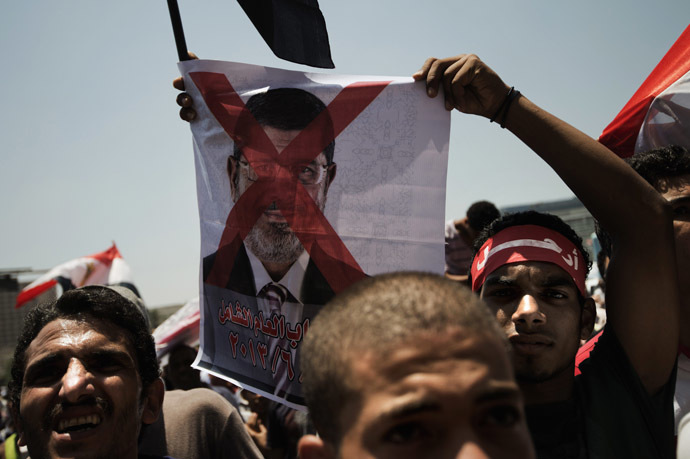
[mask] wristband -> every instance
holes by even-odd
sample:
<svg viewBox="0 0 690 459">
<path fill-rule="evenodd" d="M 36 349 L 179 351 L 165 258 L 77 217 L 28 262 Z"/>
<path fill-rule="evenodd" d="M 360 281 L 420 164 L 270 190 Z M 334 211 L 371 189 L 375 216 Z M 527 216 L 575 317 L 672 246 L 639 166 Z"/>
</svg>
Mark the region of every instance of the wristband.
<svg viewBox="0 0 690 459">
<path fill-rule="evenodd" d="M 499 115 L 510 98 L 513 93 L 515 87 L 511 87 L 505 99 L 491 118 L 489 123 L 493 123 Z"/>
<path fill-rule="evenodd" d="M 521 94 L 519 90 L 516 90 L 509 95 L 501 120 L 500 125 L 501 128 L 505 128 L 505 124 L 508 112 L 513 100 L 517 99 L 520 95 Z"/>
</svg>

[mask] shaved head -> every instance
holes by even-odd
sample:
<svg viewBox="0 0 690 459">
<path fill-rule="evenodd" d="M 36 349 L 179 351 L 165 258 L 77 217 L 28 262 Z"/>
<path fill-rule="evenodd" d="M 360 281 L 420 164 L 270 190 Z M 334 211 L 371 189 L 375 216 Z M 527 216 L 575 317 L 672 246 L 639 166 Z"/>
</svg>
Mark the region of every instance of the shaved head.
<svg viewBox="0 0 690 459">
<path fill-rule="evenodd" d="M 343 427 L 338 425 L 341 411 L 346 404 L 356 401 L 357 393 L 356 385 L 351 376 L 353 362 L 365 353 L 384 355 L 400 344 L 413 342 L 412 338 L 425 334 L 440 334 L 448 330 L 462 328 L 468 335 L 479 334 L 488 335 L 497 340 L 507 351 L 510 347 L 495 319 L 479 299 L 468 289 L 454 282 L 437 275 L 414 272 L 401 272 L 372 277 L 360 282 L 336 297 L 324 307 L 314 320 L 305 339 L 302 351 L 303 390 L 315 425 L 321 436 L 332 444 L 338 445 Z"/>
</svg>

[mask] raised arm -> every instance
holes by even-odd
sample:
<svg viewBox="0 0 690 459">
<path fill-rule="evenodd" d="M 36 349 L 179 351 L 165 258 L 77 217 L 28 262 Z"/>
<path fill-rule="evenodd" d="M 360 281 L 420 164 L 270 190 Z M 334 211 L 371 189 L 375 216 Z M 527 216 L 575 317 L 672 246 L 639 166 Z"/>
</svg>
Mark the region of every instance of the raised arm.
<svg viewBox="0 0 690 459">
<path fill-rule="evenodd" d="M 413 78 L 426 81 L 428 95 L 433 97 L 443 89 L 447 109 L 457 108 L 461 112 L 497 119 L 551 166 L 612 237 L 613 251 L 607 277 L 607 318 L 648 392 L 653 394 L 668 380 L 675 362 L 678 343 L 678 289 L 671 213 L 666 201 L 628 165 L 603 145 L 560 119 L 541 109 L 524 96 L 513 97 L 506 111 L 506 101 L 511 88 L 504 83 L 496 73 L 473 54 L 443 59 L 429 58 Z"/>
</svg>

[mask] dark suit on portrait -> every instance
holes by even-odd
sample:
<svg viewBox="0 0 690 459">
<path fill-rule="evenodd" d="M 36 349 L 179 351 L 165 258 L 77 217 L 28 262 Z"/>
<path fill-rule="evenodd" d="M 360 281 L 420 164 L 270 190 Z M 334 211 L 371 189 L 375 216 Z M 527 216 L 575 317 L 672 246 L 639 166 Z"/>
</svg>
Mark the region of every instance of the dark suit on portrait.
<svg viewBox="0 0 690 459">
<path fill-rule="evenodd" d="M 203 258 L 204 301 L 211 317 L 218 313 L 218 305 L 223 304 L 223 299 L 233 302 L 239 299 L 244 307 L 259 308 L 254 275 L 245 244 L 236 238 L 230 244 Z M 209 328 L 205 328 L 205 345 L 211 355 L 222 356 L 225 362 L 216 367 L 215 363 L 201 362 L 200 366 L 209 370 L 219 372 L 259 390 L 276 394 L 277 386 L 270 371 L 272 366 L 265 367 L 253 361 L 249 353 L 232 355 L 227 351 L 228 333 L 235 336 L 239 335 L 238 343 L 248 344 L 248 348 L 261 342 L 266 344 L 271 350 L 270 338 L 257 334 L 255 330 L 229 323 L 224 328 L 217 328 L 217 320 L 209 320 Z M 321 306 L 332 299 L 335 293 L 315 263 L 314 258 L 322 260 L 343 279 L 360 279 L 367 276 L 342 261 L 327 254 L 317 243 L 313 245 L 310 258 L 305 271 L 300 292 L 294 292 L 300 295 L 304 308 L 298 321 L 302 322 L 306 317 L 313 318 Z M 223 265 L 225 271 L 220 272 L 223 285 L 214 285 L 207 282 L 219 254 L 229 253 L 234 243 L 238 248 L 232 265 L 219 261 L 216 271 Z M 287 394 L 281 392 L 287 388 L 282 388 L 278 396 L 294 403 L 303 405 L 304 401 L 301 394 L 301 384 L 294 379 Z M 293 350 L 293 368 L 299 369 L 299 348 Z M 238 294 L 226 296 L 221 290 L 226 289 Z M 283 343 L 281 347 L 288 349 L 288 343 Z M 299 370 L 296 370 L 295 378 L 299 378 Z M 259 310 L 253 308 L 253 314 L 257 314 Z M 224 350 L 220 353 L 216 352 L 216 348 Z"/>
<path fill-rule="evenodd" d="M 329 301 L 335 293 L 319 270 L 311 256 L 305 271 L 302 287 L 303 304 L 322 305 Z M 242 243 L 235 258 L 226 288 L 247 296 L 257 296 L 252 268 L 244 244 Z M 343 262 L 326 254 L 316 243 L 312 250 L 321 258 L 325 259 L 328 263 L 337 265 L 339 269 L 349 273 L 357 273 L 355 269 Z M 203 259 L 203 279 L 206 280 L 214 264 L 217 251 Z"/>
</svg>

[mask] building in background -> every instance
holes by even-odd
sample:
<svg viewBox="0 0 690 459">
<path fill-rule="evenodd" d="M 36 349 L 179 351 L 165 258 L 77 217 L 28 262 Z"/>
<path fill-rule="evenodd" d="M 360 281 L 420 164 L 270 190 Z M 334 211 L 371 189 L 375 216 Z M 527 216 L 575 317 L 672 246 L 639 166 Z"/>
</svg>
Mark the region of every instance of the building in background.
<svg viewBox="0 0 690 459">
<path fill-rule="evenodd" d="M 9 378 L 9 373 L 12 357 L 18 336 L 23 324 L 24 317 L 32 308 L 40 302 L 51 301 L 56 298 L 56 289 L 51 289 L 18 309 L 14 309 L 18 293 L 39 275 L 46 271 L 35 271 L 29 268 L 0 269 L 0 385 L 6 385 Z"/>
<path fill-rule="evenodd" d="M 157 327 L 169 317 L 182 307 L 185 303 L 178 303 L 176 304 L 163 306 L 159 306 L 151 308 L 147 306 L 149 317 L 151 323 L 151 327 L 154 329 Z"/>
</svg>

